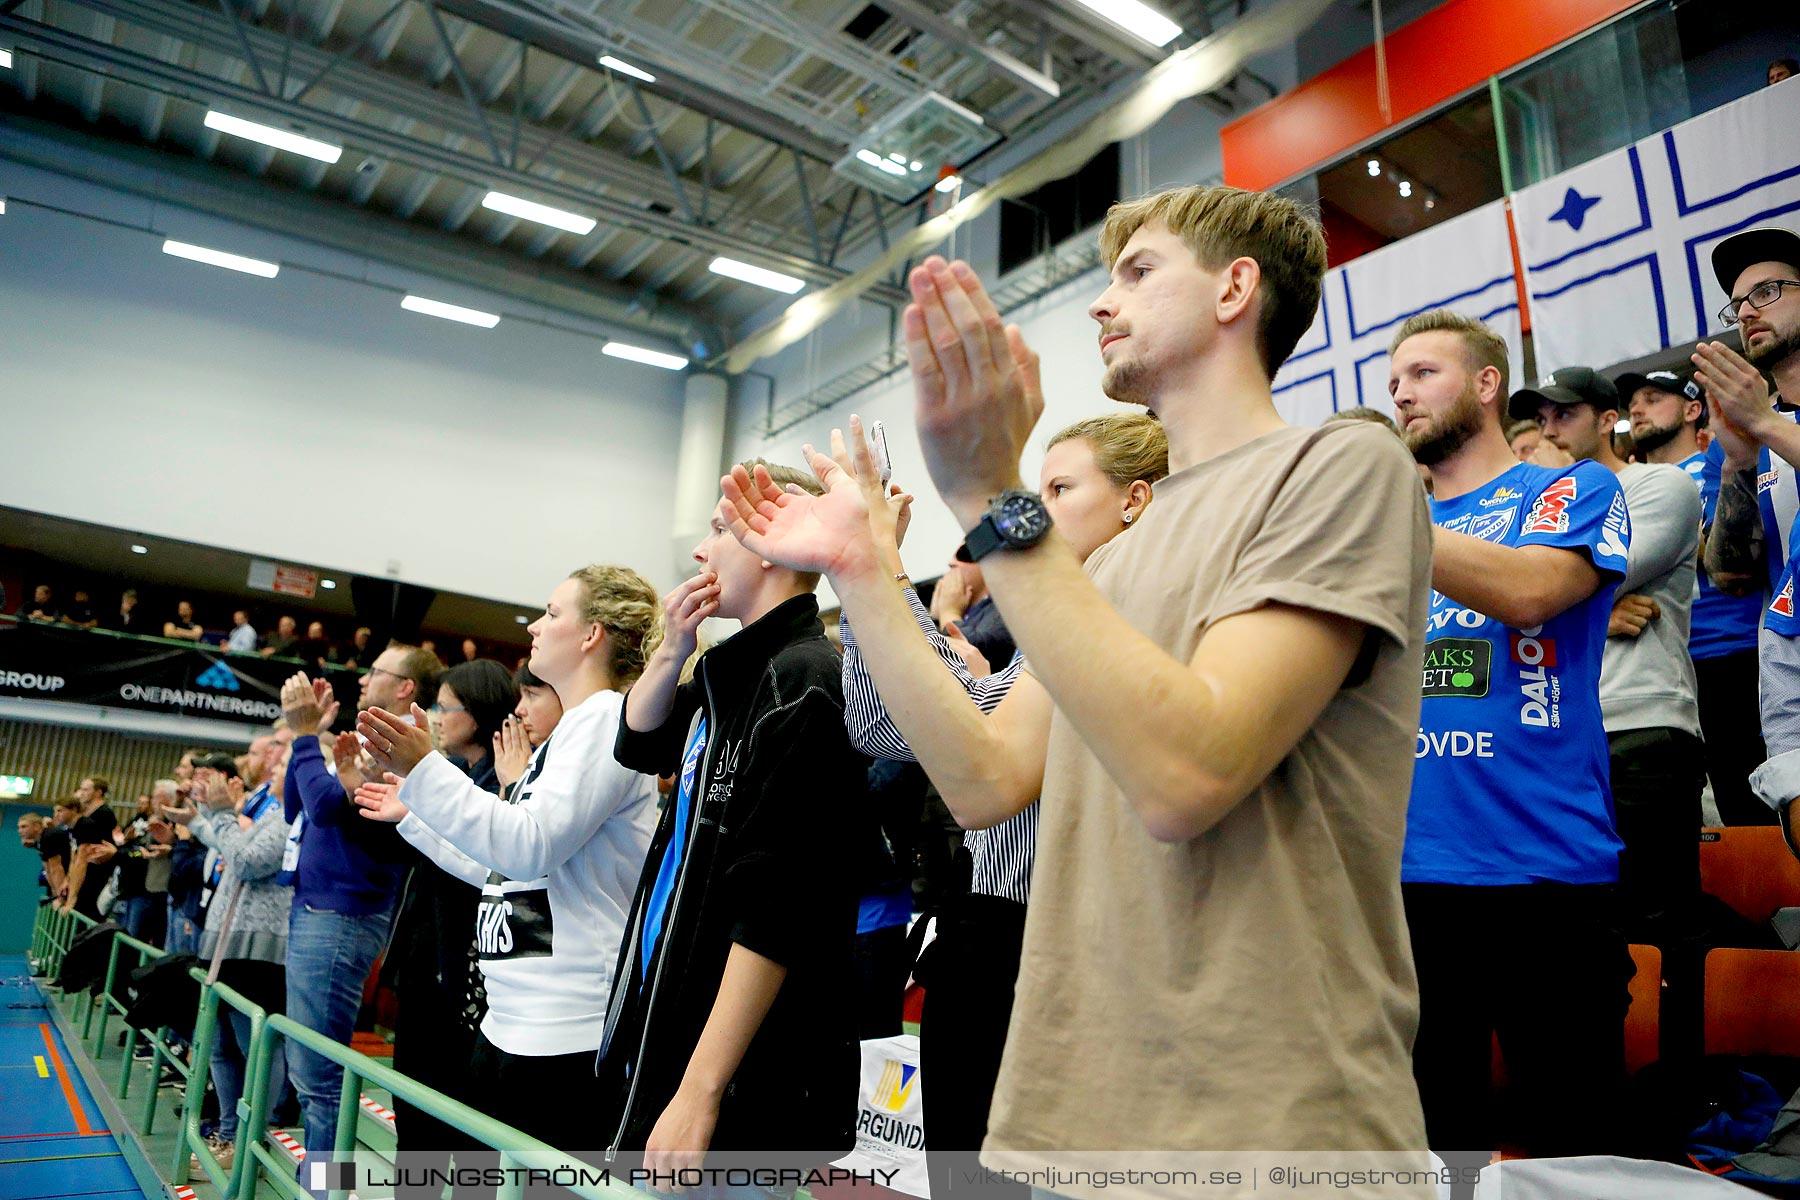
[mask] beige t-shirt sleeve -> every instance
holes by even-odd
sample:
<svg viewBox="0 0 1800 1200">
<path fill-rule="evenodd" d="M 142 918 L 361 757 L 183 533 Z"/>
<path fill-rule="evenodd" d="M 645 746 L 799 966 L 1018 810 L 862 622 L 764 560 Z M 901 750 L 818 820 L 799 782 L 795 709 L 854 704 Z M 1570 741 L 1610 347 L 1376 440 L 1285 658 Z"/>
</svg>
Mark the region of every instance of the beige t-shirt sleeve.
<svg viewBox="0 0 1800 1200">
<path fill-rule="evenodd" d="M 1429 541 L 1419 537 L 1425 504 L 1420 480 L 1410 454 L 1392 432 L 1368 422 L 1346 422 L 1325 426 L 1304 451 L 1277 492 L 1263 522 L 1244 547 L 1208 624 L 1274 603 L 1305 608 L 1357 620 L 1403 646 L 1422 632 L 1409 628 L 1414 553 L 1429 553 Z"/>
</svg>

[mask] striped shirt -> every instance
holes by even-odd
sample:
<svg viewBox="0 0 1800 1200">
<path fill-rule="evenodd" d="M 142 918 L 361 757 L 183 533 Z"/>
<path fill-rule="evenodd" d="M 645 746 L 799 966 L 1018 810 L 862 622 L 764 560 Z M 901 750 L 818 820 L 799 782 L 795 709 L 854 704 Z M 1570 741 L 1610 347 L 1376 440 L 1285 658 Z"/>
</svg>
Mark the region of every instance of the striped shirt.
<svg viewBox="0 0 1800 1200">
<path fill-rule="evenodd" d="M 963 840 L 973 859 L 971 891 L 1024 903 L 1028 902 L 1038 823 L 1038 802 L 1034 800 L 1027 808 L 993 828 L 965 831 Z M 847 730 L 854 745 L 865 754 L 893 761 L 916 762 L 916 756 L 888 713 L 862 660 L 848 615 L 844 615 L 839 627 L 844 649 L 842 676 Z M 908 588 L 903 592 L 917 624 L 944 664 L 983 713 L 991 713 L 1011 689 L 1025 666 L 1023 656 L 1016 653 L 1002 669 L 977 680 L 935 625 L 914 589 Z"/>
</svg>

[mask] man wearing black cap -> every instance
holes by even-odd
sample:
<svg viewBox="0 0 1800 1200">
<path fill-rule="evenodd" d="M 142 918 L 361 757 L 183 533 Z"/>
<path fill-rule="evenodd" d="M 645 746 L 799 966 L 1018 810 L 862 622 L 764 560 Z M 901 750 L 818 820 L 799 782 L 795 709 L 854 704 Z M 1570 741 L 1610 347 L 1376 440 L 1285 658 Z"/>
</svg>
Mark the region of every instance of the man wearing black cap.
<svg viewBox="0 0 1800 1200">
<path fill-rule="evenodd" d="M 1689 623 L 1700 534 L 1701 502 L 1684 471 L 1672 466 L 1623 462 L 1614 451 L 1613 434 L 1621 406 L 1613 382 L 1583 366 L 1558 370 L 1540 388 L 1517 391 L 1509 403 L 1513 417 L 1534 411 L 1544 437 L 1576 459 L 1598 462 L 1619 477 L 1630 528 L 1628 565 L 1618 593 L 1645 597 L 1661 615 L 1635 631 L 1620 632 L 1615 621 L 1606 640 L 1599 694 L 1610 759 L 1610 784 L 1616 828 L 1625 846 L 1620 858 L 1620 901 L 1627 940 L 1670 947 L 1689 930 L 1700 887 L 1695 841 L 1700 820 L 1702 757 L 1694 671 L 1688 651 Z"/>
<path fill-rule="evenodd" d="M 1697 572 L 1688 649 L 1694 665 L 1705 765 L 1722 825 L 1771 824 L 1775 815 L 1750 792 L 1749 775 L 1765 759 L 1757 701 L 1757 643 L 1762 605 L 1760 580 L 1739 576 L 1716 583 L 1702 566 Z M 1614 382 L 1626 404 L 1637 449 L 1647 462 L 1681 467 L 1698 488 L 1703 508 L 1703 526 L 1710 526 L 1714 519 L 1724 459 L 1723 447 L 1715 442 L 1708 451 L 1701 451 L 1697 433 L 1709 424 L 1705 394 L 1686 368 L 1624 374 Z"/>
<path fill-rule="evenodd" d="M 1423 699 L 1402 862 L 1402 888 L 1421 997 L 1413 1064 L 1433 1149 L 1485 1152 L 1495 1145 L 1490 1075 L 1491 1043 L 1497 1033 L 1524 1120 L 1519 1139 L 1534 1156 L 1612 1152 L 1624 1073 L 1623 1024 L 1631 965 L 1615 910 L 1620 848 L 1608 792 L 1608 745 L 1599 704 L 1602 658 L 1614 588 L 1627 569 L 1629 529 L 1623 494 L 1615 474 L 1587 461 L 1556 467 L 1519 462 L 1501 431 L 1508 397 L 1506 343 L 1480 321 L 1439 309 L 1408 318 L 1391 345 L 1390 389 L 1406 444 L 1434 478 L 1432 596 L 1422 677 Z"/>
<path fill-rule="evenodd" d="M 1724 455 L 1722 484 L 1715 519 L 1707 541 L 1705 566 L 1715 578 L 1725 574 L 1760 575 L 1769 587 L 1759 644 L 1762 730 L 1770 757 L 1751 777 L 1752 790 L 1771 809 L 1784 810 L 1800 793 L 1800 617 L 1795 610 L 1795 576 L 1800 560 L 1791 541 L 1800 500 L 1794 464 L 1800 463 L 1800 426 L 1787 406 L 1773 406 L 1763 373 L 1772 375 L 1780 392 L 1800 398 L 1800 236 L 1788 229 L 1766 227 L 1737 233 L 1716 245 L 1711 256 L 1715 275 L 1729 299 L 1719 315 L 1722 322 L 1742 328 L 1743 356 L 1718 340 L 1700 344 L 1693 355 L 1696 381 L 1705 389 L 1712 412 L 1714 433 Z"/>
</svg>

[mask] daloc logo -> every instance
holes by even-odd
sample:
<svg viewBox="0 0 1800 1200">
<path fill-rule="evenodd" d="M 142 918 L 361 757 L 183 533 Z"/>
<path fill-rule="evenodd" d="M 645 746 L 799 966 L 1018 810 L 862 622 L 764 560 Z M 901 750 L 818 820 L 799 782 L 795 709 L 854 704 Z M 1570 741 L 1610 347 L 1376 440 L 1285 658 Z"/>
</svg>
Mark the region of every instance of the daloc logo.
<svg viewBox="0 0 1800 1200">
<path fill-rule="evenodd" d="M 197 677 L 195 682 L 201 686 L 223 691 L 236 692 L 240 690 L 240 684 L 235 674 L 222 660 L 215 663 Z"/>
</svg>

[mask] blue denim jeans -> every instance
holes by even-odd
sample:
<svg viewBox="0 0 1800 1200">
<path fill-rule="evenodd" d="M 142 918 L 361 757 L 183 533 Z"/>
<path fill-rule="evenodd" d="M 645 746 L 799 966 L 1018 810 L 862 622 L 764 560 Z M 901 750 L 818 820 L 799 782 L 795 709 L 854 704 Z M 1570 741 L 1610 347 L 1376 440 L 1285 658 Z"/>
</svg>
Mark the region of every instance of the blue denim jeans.
<svg viewBox="0 0 1800 1200">
<path fill-rule="evenodd" d="M 197 954 L 200 938 L 200 928 L 197 923 L 184 915 L 171 902 L 168 917 L 168 933 L 165 948 L 169 954 Z"/>
<path fill-rule="evenodd" d="M 211 1073 L 219 1104 L 218 1136 L 228 1141 L 235 1140 L 238 1130 L 238 1107 L 246 1082 L 247 1058 L 252 1039 L 251 1018 L 226 1004 L 219 1004 L 221 1017 L 211 1058 Z M 285 1094 L 288 1074 L 285 1058 L 278 1050 L 270 1064 L 271 1085 L 268 1093 L 272 1106 L 280 1105 Z M 252 1131 L 251 1141 L 261 1132 Z"/>
<path fill-rule="evenodd" d="M 392 913 L 360 916 L 323 911 L 296 902 L 291 909 L 287 956 L 287 1017 L 345 1046 L 350 1043 L 365 981 L 378 954 L 385 946 L 392 920 Z M 303 1144 L 310 1159 L 328 1161 L 335 1145 L 337 1112 L 342 1084 L 342 1067 L 290 1041 L 286 1046 L 289 1075 L 298 1095 L 304 1127 Z"/>
</svg>

